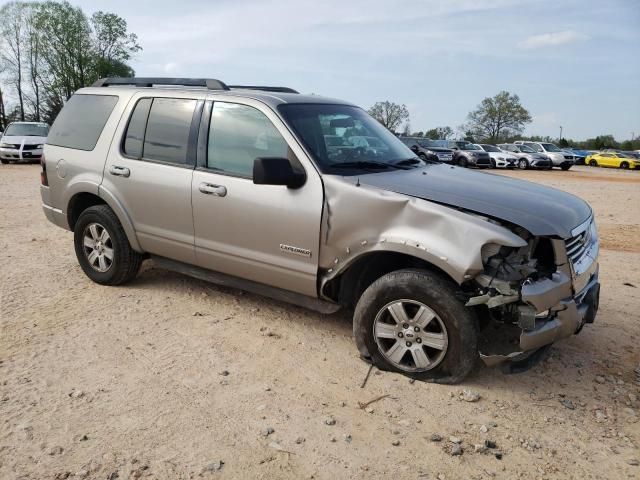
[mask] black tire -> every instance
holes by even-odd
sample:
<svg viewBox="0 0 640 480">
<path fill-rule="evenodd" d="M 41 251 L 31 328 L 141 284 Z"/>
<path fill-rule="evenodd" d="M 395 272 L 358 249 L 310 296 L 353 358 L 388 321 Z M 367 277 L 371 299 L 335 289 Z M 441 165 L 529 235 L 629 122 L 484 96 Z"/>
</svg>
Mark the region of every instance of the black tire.
<svg viewBox="0 0 640 480">
<path fill-rule="evenodd" d="M 489 168 L 494 169 L 498 168 L 497 167 L 496 161 L 492 159 L 490 160 L 490 164 Z"/>
<path fill-rule="evenodd" d="M 593 159 L 592 158 L 589 162 L 589 166 L 593 167 L 597 167 L 598 165 L 597 161 Z"/>
<path fill-rule="evenodd" d="M 459 166 L 464 168 L 468 168 L 468 159 L 467 161 L 466 157 L 461 157 L 458 161 Z"/>
<path fill-rule="evenodd" d="M 563 165 L 562 167 L 561 165 L 561 170 L 566 171 L 568 171 L 571 167 L 571 165 Z"/>
<path fill-rule="evenodd" d="M 528 160 L 525 158 L 521 158 L 518 160 L 517 167 L 518 169 L 525 170 L 529 169 L 530 167 Z"/>
<path fill-rule="evenodd" d="M 425 153 L 420 153 L 419 152 L 418 157 L 421 159 L 426 162 L 428 161 L 427 155 L 423 154 Z"/>
<path fill-rule="evenodd" d="M 143 260 L 143 255 L 132 249 L 122 226 L 114 212 L 106 205 L 96 205 L 88 208 L 81 213 L 74 227 L 74 242 L 76 255 L 79 263 L 85 274 L 94 282 L 104 285 L 118 285 L 128 282 L 137 275 Z M 113 258 L 112 262 L 106 271 L 98 271 L 89 261 L 84 244 L 85 231 L 92 224 L 96 224 L 106 230 L 110 238 L 110 243 Z"/>
<path fill-rule="evenodd" d="M 629 163 L 625 161 L 622 161 L 620 165 L 620 168 L 623 169 L 629 169 Z"/>
<path fill-rule="evenodd" d="M 7 164 L 9 163 L 9 160 L 4 159 L 0 159 L 0 161 L 1 163 L 6 165 Z"/>
<path fill-rule="evenodd" d="M 381 277 L 365 290 L 355 307 L 353 328 L 356 343 L 361 354 L 372 361 L 380 369 L 404 374 L 415 379 L 440 383 L 458 383 L 472 371 L 478 360 L 478 322 L 473 310 L 464 306 L 456 296 L 456 285 L 447 279 L 428 271 L 407 269 L 392 272 Z M 419 302 L 433 311 L 437 316 L 438 324 L 443 324 L 446 329 L 442 329 L 447 339 L 446 350 L 430 369 L 400 368 L 387 359 L 375 338 L 374 329 L 378 317 L 396 300 Z M 415 358 L 412 353 L 405 353 L 403 358 L 410 362 Z M 387 341 L 394 343 L 405 341 L 396 339 L 395 335 Z M 420 342 L 415 338 L 415 347 Z M 428 346 L 422 345 L 423 352 Z M 408 333 L 404 339 L 410 338 Z"/>
</svg>

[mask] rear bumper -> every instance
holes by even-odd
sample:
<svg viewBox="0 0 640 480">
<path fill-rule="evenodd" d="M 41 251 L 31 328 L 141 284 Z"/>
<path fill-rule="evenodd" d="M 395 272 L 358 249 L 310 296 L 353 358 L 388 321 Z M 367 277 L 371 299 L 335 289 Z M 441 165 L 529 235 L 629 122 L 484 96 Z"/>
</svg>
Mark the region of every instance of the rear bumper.
<svg viewBox="0 0 640 480">
<path fill-rule="evenodd" d="M 42 202 L 42 208 L 45 215 L 48 220 L 58 226 L 65 229 L 69 230 L 69 227 L 66 214 L 60 209 L 54 207 L 50 205 L 50 191 L 48 186 L 41 185 L 40 190 Z"/>
</svg>

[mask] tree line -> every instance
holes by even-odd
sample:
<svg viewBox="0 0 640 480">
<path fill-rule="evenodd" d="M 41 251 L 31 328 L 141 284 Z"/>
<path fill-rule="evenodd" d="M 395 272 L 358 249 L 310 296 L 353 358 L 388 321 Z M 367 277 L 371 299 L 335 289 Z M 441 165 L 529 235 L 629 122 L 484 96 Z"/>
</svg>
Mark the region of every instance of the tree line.
<svg viewBox="0 0 640 480">
<path fill-rule="evenodd" d="M 133 76 L 135 71 L 126 63 L 141 49 L 136 35 L 128 31 L 126 20 L 115 14 L 99 11 L 89 17 L 79 7 L 75 7 L 66 1 L 51 1 L 37 2 L 11 1 L 0 8 L 0 131 L 4 130 L 8 123 L 19 120 L 41 121 L 52 123 L 66 100 L 78 89 L 90 85 L 99 78 L 111 76 Z"/>
<path fill-rule="evenodd" d="M 532 121 L 532 117 L 526 108 L 521 104 L 519 96 L 506 91 L 502 91 L 492 97 L 487 97 L 473 110 L 467 116 L 466 122 L 457 128 L 457 136 L 469 141 L 495 144 L 500 143 L 508 143 L 518 140 L 542 141 L 554 143 L 563 148 L 572 147 L 596 150 L 607 148 L 619 148 L 623 150 L 631 150 L 640 149 L 640 139 L 633 139 L 619 142 L 611 135 L 602 135 L 581 141 L 576 141 L 570 139 L 523 135 L 525 128 Z M 406 105 L 385 101 L 377 102 L 367 111 L 384 126 L 395 134 L 401 133 L 406 136 L 422 137 L 432 139 L 452 139 L 456 133 L 450 126 L 441 126 L 425 131 L 411 131 L 410 116 Z"/>
</svg>

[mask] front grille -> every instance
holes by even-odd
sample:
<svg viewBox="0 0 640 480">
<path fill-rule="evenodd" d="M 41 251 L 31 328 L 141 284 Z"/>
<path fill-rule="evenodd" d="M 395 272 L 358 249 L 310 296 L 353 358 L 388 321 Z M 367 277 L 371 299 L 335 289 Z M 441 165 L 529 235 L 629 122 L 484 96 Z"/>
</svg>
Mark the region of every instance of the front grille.
<svg viewBox="0 0 640 480">
<path fill-rule="evenodd" d="M 565 155 L 564 158 L 568 160 L 573 160 L 574 157 L 573 156 Z"/>
<path fill-rule="evenodd" d="M 575 265 L 583 259 L 587 252 L 591 242 L 591 228 L 587 228 L 586 230 L 575 236 L 565 241 L 567 255 L 573 264 Z"/>
</svg>

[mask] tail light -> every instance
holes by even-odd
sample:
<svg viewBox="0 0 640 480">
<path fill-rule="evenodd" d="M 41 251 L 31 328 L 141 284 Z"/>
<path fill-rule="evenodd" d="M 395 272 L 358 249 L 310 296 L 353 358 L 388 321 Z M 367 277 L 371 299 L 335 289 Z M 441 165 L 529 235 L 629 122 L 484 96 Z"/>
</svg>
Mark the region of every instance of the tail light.
<svg viewBox="0 0 640 480">
<path fill-rule="evenodd" d="M 40 174 L 41 182 L 42 186 L 48 186 L 48 179 L 46 169 L 46 160 L 44 154 L 42 154 L 40 163 L 41 163 L 42 170 Z"/>
</svg>

